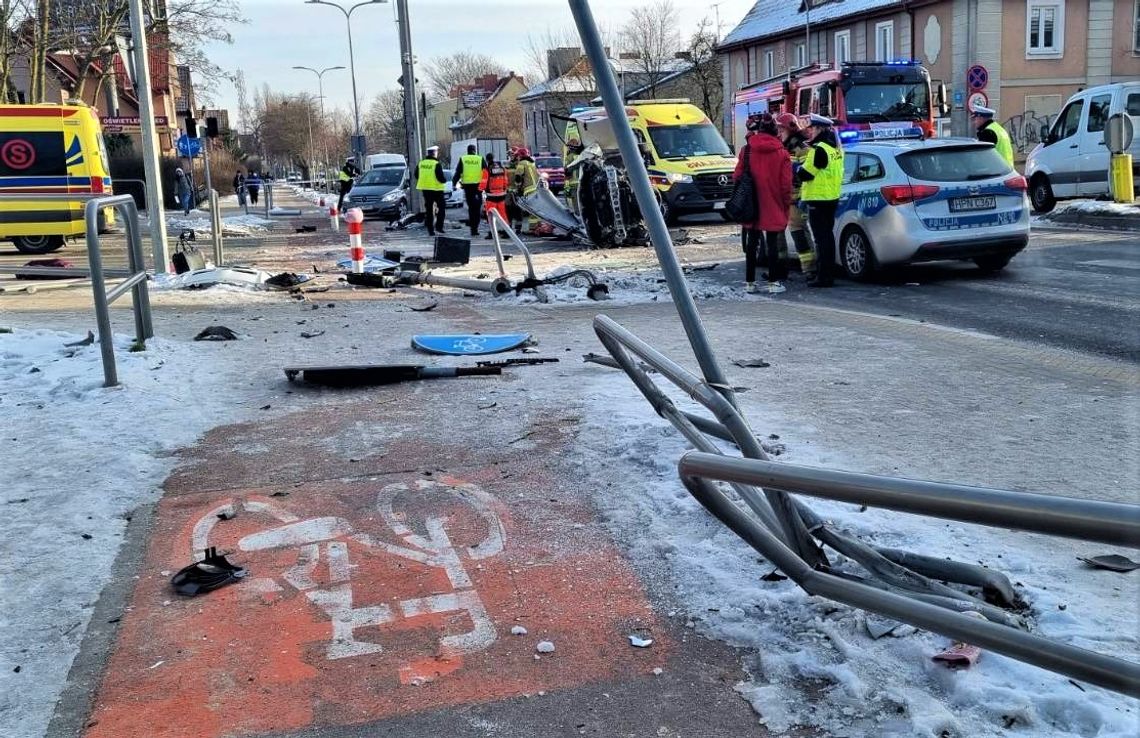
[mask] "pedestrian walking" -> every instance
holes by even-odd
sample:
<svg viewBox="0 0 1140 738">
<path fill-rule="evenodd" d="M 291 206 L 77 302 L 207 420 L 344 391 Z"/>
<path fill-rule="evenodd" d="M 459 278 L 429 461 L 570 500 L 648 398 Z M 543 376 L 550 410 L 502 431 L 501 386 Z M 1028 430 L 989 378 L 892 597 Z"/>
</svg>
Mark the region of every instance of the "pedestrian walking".
<svg viewBox="0 0 1140 738">
<path fill-rule="evenodd" d="M 430 236 L 434 236 L 438 232 L 444 232 L 446 178 L 441 164 L 438 158 L 439 146 L 433 145 L 427 149 L 425 158 L 418 163 L 417 189 L 422 192 L 425 210 L 424 222 Z"/>
<path fill-rule="evenodd" d="M 188 215 L 193 206 L 192 187 L 189 179 L 185 172 L 179 167 L 175 169 L 175 192 L 177 193 L 178 203 L 182 208 L 185 215 Z"/>
<path fill-rule="evenodd" d="M 507 199 L 510 186 L 510 179 L 506 169 L 501 163 L 495 161 L 493 155 L 489 153 L 486 158 L 486 167 L 483 171 L 483 180 L 482 187 L 486 194 L 486 209 L 489 215 L 492 210 L 496 211 L 505 223 L 508 217 L 507 204 Z M 492 220 L 489 225 L 492 230 L 484 237 L 490 240 L 493 236 L 492 231 L 498 230 L 498 226 Z"/>
<path fill-rule="evenodd" d="M 788 216 L 793 186 L 790 156 L 777 136 L 778 131 L 775 119 L 770 113 L 750 117 L 747 123 L 747 142 L 738 157 L 733 179 L 739 179 L 746 169 L 751 174 L 757 206 L 757 217 L 753 222 L 743 224 L 746 271 L 746 290 L 751 293 L 759 291 L 755 286 L 758 251 L 762 246 L 765 250 L 768 271 L 766 291 L 770 294 L 780 294 L 786 289 L 782 283 L 787 277 L 787 267 L 779 253 L 780 237 L 789 224 Z"/>
<path fill-rule="evenodd" d="M 257 172 L 251 171 L 245 181 L 245 186 L 251 205 L 257 205 L 259 197 L 259 193 L 262 182 Z"/>
<path fill-rule="evenodd" d="M 801 272 L 809 279 L 814 278 L 816 257 L 813 244 L 809 233 L 803 211 L 799 206 L 801 187 L 793 178 L 792 203 L 788 210 L 789 220 L 788 229 L 800 264 Z M 785 149 L 790 154 L 793 174 L 801 167 L 809 152 L 807 141 L 795 114 L 785 112 L 776 116 L 776 123 Z"/>
<path fill-rule="evenodd" d="M 246 178 L 241 169 L 237 169 L 232 182 L 234 192 L 237 197 L 239 206 L 244 207 L 246 203 L 246 190 L 245 188 Z"/>
<path fill-rule="evenodd" d="M 345 197 L 351 190 L 356 177 L 362 173 L 356 164 L 354 155 L 346 158 L 344 164 L 338 174 L 339 194 L 337 209 L 338 213 L 343 212 L 343 202 Z"/>
<path fill-rule="evenodd" d="M 808 209 L 808 220 L 817 249 L 816 278 L 808 284 L 815 287 L 833 287 L 836 253 L 834 227 L 837 205 L 840 196 L 844 164 L 844 154 L 833 129 L 833 123 L 830 119 L 813 113 L 809 118 L 809 130 L 811 134 L 810 151 L 796 177 L 801 184 L 801 196 Z"/>
<path fill-rule="evenodd" d="M 992 143 L 998 153 L 1012 168 L 1014 164 L 1014 157 L 1012 143 L 1009 135 L 1005 128 L 994 120 L 997 111 L 983 106 L 975 106 L 971 113 L 971 120 L 976 130 L 977 140 Z"/>
<path fill-rule="evenodd" d="M 484 178 L 484 159 L 478 155 L 476 145 L 467 145 L 467 153 L 461 157 L 456 167 L 452 183 L 454 187 L 462 185 L 468 212 L 468 221 L 471 236 L 477 236 L 482 207 L 482 193 L 481 188 Z"/>
</svg>

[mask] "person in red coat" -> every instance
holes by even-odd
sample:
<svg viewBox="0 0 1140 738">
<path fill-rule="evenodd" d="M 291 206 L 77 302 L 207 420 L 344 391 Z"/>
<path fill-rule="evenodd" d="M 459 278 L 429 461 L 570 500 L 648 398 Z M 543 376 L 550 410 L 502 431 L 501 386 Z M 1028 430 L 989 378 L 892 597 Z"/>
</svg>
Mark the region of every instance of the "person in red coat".
<svg viewBox="0 0 1140 738">
<path fill-rule="evenodd" d="M 787 278 L 787 265 L 779 258 L 779 238 L 788 225 L 788 214 L 791 203 L 793 182 L 790 156 L 777 136 L 778 130 L 774 117 L 766 112 L 749 118 L 747 125 L 749 131 L 746 144 L 739 154 L 733 180 L 739 179 L 747 165 L 755 184 L 758 213 L 755 222 L 743 224 L 746 262 L 746 284 L 748 292 L 757 292 L 755 281 L 757 254 L 763 237 L 768 267 L 767 288 L 768 294 L 778 294 L 786 291 L 781 281 Z"/>
</svg>

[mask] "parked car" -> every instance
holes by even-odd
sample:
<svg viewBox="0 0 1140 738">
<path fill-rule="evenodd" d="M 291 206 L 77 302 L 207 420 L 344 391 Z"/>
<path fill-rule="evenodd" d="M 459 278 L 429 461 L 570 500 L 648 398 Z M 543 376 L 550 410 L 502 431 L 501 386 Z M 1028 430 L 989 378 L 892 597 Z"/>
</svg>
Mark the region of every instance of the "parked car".
<svg viewBox="0 0 1140 738">
<path fill-rule="evenodd" d="M 407 167 L 383 167 L 364 172 L 357 180 L 351 191 L 345 198 L 345 208 L 359 207 L 366 217 L 380 217 L 392 221 L 405 217 L 408 212 L 407 198 L 408 192 Z"/>
<path fill-rule="evenodd" d="M 561 193 L 565 186 L 565 172 L 562 158 L 556 154 L 548 153 L 540 153 L 535 156 L 535 163 L 540 175 L 546 180 L 551 192 L 557 194 Z"/>
<path fill-rule="evenodd" d="M 1006 163 L 991 144 L 963 138 L 915 139 L 846 143 L 842 195 L 838 204 L 835 229 L 838 261 L 853 279 L 868 279 L 879 267 L 907 263 L 946 260 L 970 260 L 984 270 L 995 271 L 1004 268 L 1013 256 L 1025 248 L 1029 238 L 1029 206 L 1026 180 Z"/>
<path fill-rule="evenodd" d="M 462 187 L 455 187 L 452 182 L 454 171 L 453 169 L 444 169 L 444 175 L 446 179 L 445 188 L 445 207 L 450 208 L 462 207 L 465 203 L 465 199 Z"/>
<path fill-rule="evenodd" d="M 1072 95 L 1049 129 L 1027 158 L 1025 172 L 1030 188 L 1030 197 L 1035 211 L 1044 213 L 1052 210 L 1057 200 L 1076 197 L 1100 197 L 1110 195 L 1110 153 L 1104 142 L 1104 133 L 1109 117 L 1125 114 L 1131 118 L 1134 128 L 1140 135 L 1140 81 L 1134 81 L 1092 87 Z M 1140 136 L 1135 135 L 1128 153 L 1133 157 L 1133 174 L 1136 186 L 1140 186 Z"/>
</svg>

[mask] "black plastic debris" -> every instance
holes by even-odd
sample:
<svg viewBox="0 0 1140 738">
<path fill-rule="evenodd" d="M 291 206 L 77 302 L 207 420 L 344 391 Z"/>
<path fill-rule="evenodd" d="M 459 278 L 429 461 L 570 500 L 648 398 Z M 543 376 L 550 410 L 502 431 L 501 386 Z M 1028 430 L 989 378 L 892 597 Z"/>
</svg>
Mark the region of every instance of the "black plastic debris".
<svg viewBox="0 0 1140 738">
<path fill-rule="evenodd" d="M 1124 556 L 1115 554 L 1086 558 L 1080 558 L 1080 560 L 1095 568 L 1104 569 L 1120 573 L 1127 573 L 1140 568 L 1140 564 Z"/>
<path fill-rule="evenodd" d="M 769 363 L 761 359 L 739 359 L 733 361 L 733 364 L 739 367 L 746 368 L 767 368 L 771 366 Z"/>
<path fill-rule="evenodd" d="M 222 341 L 237 340 L 238 336 L 230 329 L 224 326 L 209 326 L 196 335 L 194 341 Z"/>
<path fill-rule="evenodd" d="M 172 577 L 171 583 L 177 594 L 185 596 L 195 596 L 209 592 L 237 581 L 246 576 L 248 570 L 228 562 L 224 555 L 218 555 L 215 546 L 205 550 L 205 558 L 182 569 Z"/>
<path fill-rule="evenodd" d="M 66 347 L 76 347 L 92 345 L 95 341 L 95 337 L 92 331 L 89 330 L 86 337 L 78 341 L 63 344 Z"/>
</svg>

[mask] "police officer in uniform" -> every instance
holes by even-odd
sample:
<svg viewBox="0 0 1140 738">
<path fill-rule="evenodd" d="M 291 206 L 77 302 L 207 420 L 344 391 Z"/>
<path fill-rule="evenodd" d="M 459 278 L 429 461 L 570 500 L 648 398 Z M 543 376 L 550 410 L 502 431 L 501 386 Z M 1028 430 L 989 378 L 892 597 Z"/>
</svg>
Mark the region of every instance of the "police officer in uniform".
<svg viewBox="0 0 1140 738">
<path fill-rule="evenodd" d="M 834 226 L 838 201 L 840 196 L 844 165 L 844 154 L 833 129 L 833 123 L 830 119 L 813 113 L 809 118 L 809 129 L 812 135 L 810 150 L 796 176 L 797 181 L 801 184 L 801 197 L 808 207 L 808 220 L 817 249 L 816 278 L 808 284 L 817 287 L 833 287 L 836 253 Z"/>
<path fill-rule="evenodd" d="M 339 186 L 339 195 L 337 209 L 338 213 L 343 213 L 343 202 L 345 197 L 351 189 L 355 178 L 361 174 L 360 170 L 356 165 L 354 156 L 348 156 L 344 164 L 338 174 Z"/>
<path fill-rule="evenodd" d="M 466 154 L 461 157 L 456 167 L 453 179 L 453 186 L 461 185 L 463 189 L 468 212 L 468 220 L 471 236 L 477 236 L 482 202 L 481 184 L 483 180 L 484 170 L 484 163 L 483 158 L 479 156 L 475 145 L 468 145 Z"/>
<path fill-rule="evenodd" d="M 1014 163 L 1013 149 L 1011 140 L 1006 130 L 994 120 L 995 110 L 981 106 L 975 106 L 971 114 L 971 119 L 977 132 L 977 140 L 992 143 L 1000 156 L 1012 167 Z"/>
<path fill-rule="evenodd" d="M 446 180 L 442 166 L 438 158 L 439 147 L 434 145 L 427 149 L 425 158 L 419 162 L 416 188 L 422 192 L 425 210 L 424 221 L 429 235 L 434 236 L 437 231 L 444 232 Z"/>
</svg>

